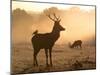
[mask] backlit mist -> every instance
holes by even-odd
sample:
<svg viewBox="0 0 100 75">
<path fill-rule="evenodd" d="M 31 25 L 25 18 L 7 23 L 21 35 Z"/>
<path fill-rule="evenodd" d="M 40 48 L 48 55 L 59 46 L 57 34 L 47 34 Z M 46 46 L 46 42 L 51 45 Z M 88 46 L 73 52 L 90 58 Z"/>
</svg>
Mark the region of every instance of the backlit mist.
<svg viewBox="0 0 100 75">
<path fill-rule="evenodd" d="M 84 41 L 90 41 L 94 43 L 95 39 L 95 7 L 93 6 L 87 6 L 71 5 L 66 5 L 46 4 L 39 4 L 43 6 L 37 7 L 38 5 L 36 5 L 40 3 L 23 3 L 20 4 L 20 2 L 13 2 L 12 5 L 13 6 L 12 9 L 12 39 L 13 43 L 27 42 L 31 43 L 31 37 L 35 35 L 32 35 L 32 33 L 36 30 L 38 30 L 40 34 L 41 33 L 47 33 L 51 32 L 54 24 L 54 22 L 47 17 L 46 14 L 50 14 L 53 18 L 52 13 L 55 13 L 58 17 L 59 15 L 61 20 L 60 24 L 66 29 L 65 31 L 61 32 L 61 35 L 59 39 L 56 43 L 61 44 L 67 44 L 68 42 L 72 42 L 72 41 L 80 39 Z M 37 8 L 37 12 L 36 9 L 36 7 Z M 38 10 L 41 9 L 40 11 Z M 30 6 L 30 10 L 29 8 Z"/>
</svg>

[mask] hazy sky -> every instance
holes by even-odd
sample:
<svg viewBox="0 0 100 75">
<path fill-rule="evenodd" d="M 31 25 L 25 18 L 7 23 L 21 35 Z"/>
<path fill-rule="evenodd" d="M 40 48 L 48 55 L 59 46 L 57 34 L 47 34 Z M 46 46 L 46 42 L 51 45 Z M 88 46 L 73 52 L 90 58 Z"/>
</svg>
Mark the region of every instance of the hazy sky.
<svg viewBox="0 0 100 75">
<path fill-rule="evenodd" d="M 62 32 L 61 35 L 62 35 L 60 39 L 59 40 L 63 42 L 63 41 L 68 40 L 74 40 L 81 39 L 85 39 L 87 38 L 95 35 L 95 7 L 93 6 L 87 6 L 71 5 L 55 4 L 51 4 L 39 3 L 35 3 L 21 2 L 17 2 L 13 1 L 12 4 L 12 8 L 13 10 L 17 8 L 23 9 L 27 11 L 29 11 L 42 12 L 44 9 L 52 7 L 55 7 L 61 10 L 65 10 L 67 12 L 64 12 L 61 16 L 60 14 L 61 20 L 61 25 L 66 28 L 66 31 Z M 37 28 L 39 31 L 40 32 L 50 32 L 52 28 L 52 26 L 48 24 L 48 26 L 45 26 L 47 25 L 41 23 L 41 24 L 42 25 Z M 33 29 L 34 25 L 34 24 L 30 26 L 30 30 L 32 33 L 35 29 L 36 30 L 34 27 Z M 52 23 L 49 23 L 53 25 L 53 21 Z M 42 30 L 41 28 L 42 26 Z M 64 39 L 61 39 L 62 38 Z"/>
<path fill-rule="evenodd" d="M 67 9 L 73 7 L 71 6 L 76 6 L 83 10 L 88 11 L 95 8 L 96 7 L 91 6 L 87 6 L 73 5 L 69 5 L 59 4 L 61 5 L 57 4 L 51 4 L 39 3 L 35 3 L 25 2 L 21 2 L 13 1 L 12 4 L 12 9 L 14 9 L 19 8 L 24 9 L 28 11 L 39 11 L 40 12 L 44 10 L 45 8 L 56 7 L 60 9 Z"/>
</svg>

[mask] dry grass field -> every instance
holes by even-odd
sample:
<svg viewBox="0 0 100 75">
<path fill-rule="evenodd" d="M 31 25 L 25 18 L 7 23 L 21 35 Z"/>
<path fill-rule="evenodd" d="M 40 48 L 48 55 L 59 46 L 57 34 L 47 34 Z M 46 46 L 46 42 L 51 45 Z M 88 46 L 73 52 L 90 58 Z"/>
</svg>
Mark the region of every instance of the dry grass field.
<svg viewBox="0 0 100 75">
<path fill-rule="evenodd" d="M 69 48 L 67 45 L 54 45 L 52 54 L 53 66 L 51 67 L 46 67 L 45 60 L 45 55 L 44 50 L 41 50 L 38 55 L 37 57 L 39 65 L 38 67 L 34 67 L 33 64 L 33 50 L 31 44 L 23 43 L 25 44 L 21 43 L 23 44 L 16 44 L 12 45 L 12 65 L 11 63 L 12 70 L 12 74 L 17 74 L 30 73 L 34 73 L 49 72 L 62 71 L 66 71 L 81 70 L 95 69 L 96 67 L 96 56 L 95 58 L 96 54 L 95 56 L 96 51 L 94 46 L 88 47 L 90 46 L 83 46 L 83 48 L 81 49 L 74 48 L 74 49 Z"/>
</svg>

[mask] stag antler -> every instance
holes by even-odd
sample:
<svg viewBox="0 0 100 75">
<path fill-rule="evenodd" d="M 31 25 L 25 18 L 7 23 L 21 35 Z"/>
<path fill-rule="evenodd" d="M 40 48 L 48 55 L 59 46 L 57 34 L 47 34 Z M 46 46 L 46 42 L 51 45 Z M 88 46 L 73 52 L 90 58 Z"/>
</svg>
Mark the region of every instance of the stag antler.
<svg viewBox="0 0 100 75">
<path fill-rule="evenodd" d="M 52 21 L 55 21 L 55 19 L 51 18 L 50 14 L 46 16 L 48 16 Z"/>
<path fill-rule="evenodd" d="M 57 21 L 59 20 L 60 16 L 57 18 L 56 14 L 54 12 L 53 14 Z"/>
<path fill-rule="evenodd" d="M 58 18 L 54 12 L 54 18 L 55 16 L 56 20 L 60 22 L 61 21 L 60 16 Z"/>
<path fill-rule="evenodd" d="M 54 19 L 50 16 L 50 14 L 47 15 L 46 13 L 46 17 L 47 16 L 53 21 L 61 21 L 60 16 L 58 18 L 55 13 L 53 13 Z"/>
</svg>

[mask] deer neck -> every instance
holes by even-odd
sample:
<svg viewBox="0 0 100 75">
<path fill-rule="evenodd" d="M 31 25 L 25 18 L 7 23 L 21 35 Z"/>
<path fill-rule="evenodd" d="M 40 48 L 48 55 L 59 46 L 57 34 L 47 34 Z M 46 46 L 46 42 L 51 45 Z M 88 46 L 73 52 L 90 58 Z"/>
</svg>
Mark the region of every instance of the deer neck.
<svg viewBox="0 0 100 75">
<path fill-rule="evenodd" d="M 51 33 L 53 37 L 54 41 L 58 40 L 58 39 L 60 36 L 60 31 L 56 31 L 54 29 Z"/>
<path fill-rule="evenodd" d="M 73 48 L 75 46 L 73 44 L 69 47 Z"/>
<path fill-rule="evenodd" d="M 73 45 L 69 44 L 69 46 L 71 49 Z"/>
</svg>

